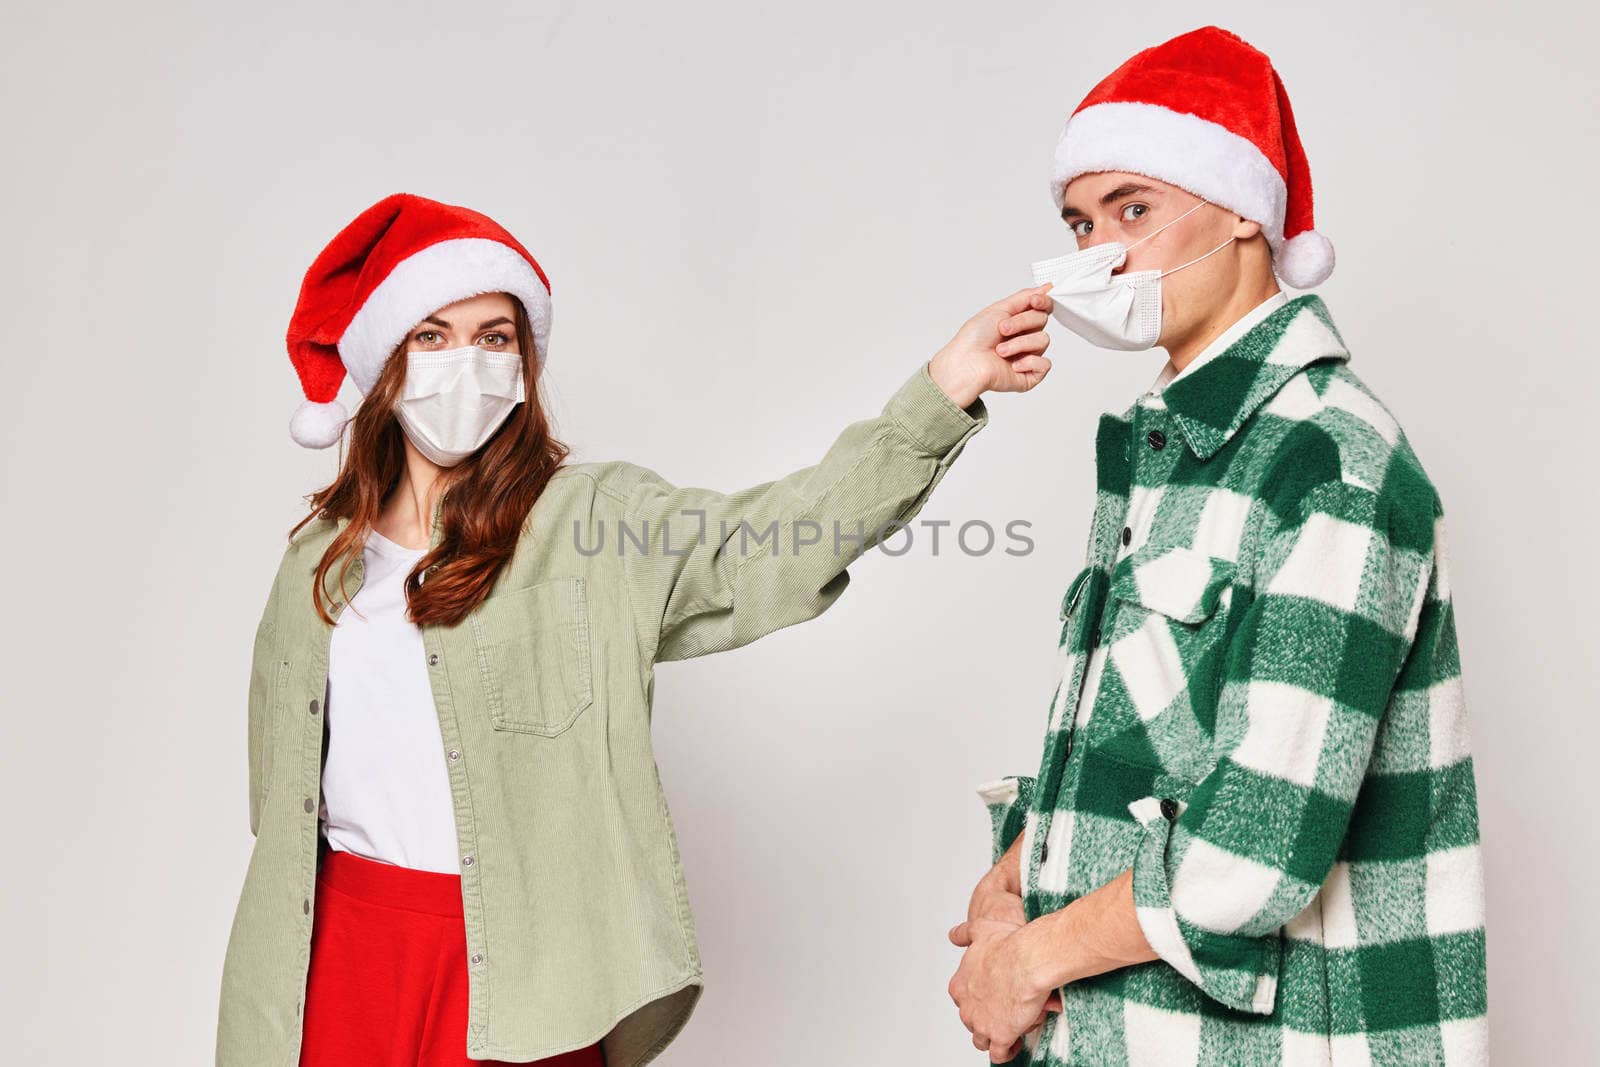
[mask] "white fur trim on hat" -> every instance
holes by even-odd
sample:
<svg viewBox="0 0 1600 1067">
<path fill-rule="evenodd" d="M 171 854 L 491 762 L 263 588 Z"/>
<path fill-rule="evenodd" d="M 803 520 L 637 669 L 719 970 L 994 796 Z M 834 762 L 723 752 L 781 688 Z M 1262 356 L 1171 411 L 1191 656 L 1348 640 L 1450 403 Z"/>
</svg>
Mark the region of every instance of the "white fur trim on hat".
<svg viewBox="0 0 1600 1067">
<path fill-rule="evenodd" d="M 1295 235 L 1286 242 L 1280 252 L 1274 256 L 1274 267 L 1280 278 L 1291 287 L 1298 289 L 1308 289 L 1316 286 L 1330 276 L 1335 264 L 1334 248 L 1327 238 L 1313 229 Z"/>
<path fill-rule="evenodd" d="M 290 437 L 302 447 L 318 449 L 329 447 L 339 440 L 349 418 L 347 410 L 339 401 L 317 402 L 307 400 L 299 405 L 291 418 L 290 425 Z"/>
<path fill-rule="evenodd" d="M 550 293 L 531 264 L 511 246 L 489 238 L 459 238 L 434 243 L 399 262 L 362 305 L 338 341 L 339 355 L 355 385 L 365 394 L 375 384 L 388 357 L 417 323 L 441 307 L 481 293 L 504 291 L 521 300 L 526 310 L 540 358 L 547 358 L 551 315 Z"/>
<path fill-rule="evenodd" d="M 1275 256 L 1282 244 L 1287 192 L 1283 177 L 1254 143 L 1214 122 L 1154 104 L 1111 101 L 1086 107 L 1069 118 L 1056 147 L 1050 187 L 1055 206 L 1060 210 L 1066 185 L 1080 174 L 1108 171 L 1123 171 L 1142 174 L 1182 188 L 1259 223 Z"/>
</svg>

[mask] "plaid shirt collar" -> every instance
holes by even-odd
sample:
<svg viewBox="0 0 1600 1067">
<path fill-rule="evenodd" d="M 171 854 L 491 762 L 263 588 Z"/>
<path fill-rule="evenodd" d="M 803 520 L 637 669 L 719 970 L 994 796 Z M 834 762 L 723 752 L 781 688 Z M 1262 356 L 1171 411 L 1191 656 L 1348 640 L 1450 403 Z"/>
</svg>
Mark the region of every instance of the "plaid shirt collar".
<svg viewBox="0 0 1600 1067">
<path fill-rule="evenodd" d="M 1219 451 L 1262 405 L 1307 365 L 1326 360 L 1348 360 L 1350 356 L 1323 301 L 1316 294 L 1308 293 L 1284 302 L 1222 349 L 1201 359 L 1167 382 L 1158 394 L 1194 455 L 1204 461 Z M 1106 412 L 1109 417 L 1126 420 L 1126 413 Z"/>
</svg>

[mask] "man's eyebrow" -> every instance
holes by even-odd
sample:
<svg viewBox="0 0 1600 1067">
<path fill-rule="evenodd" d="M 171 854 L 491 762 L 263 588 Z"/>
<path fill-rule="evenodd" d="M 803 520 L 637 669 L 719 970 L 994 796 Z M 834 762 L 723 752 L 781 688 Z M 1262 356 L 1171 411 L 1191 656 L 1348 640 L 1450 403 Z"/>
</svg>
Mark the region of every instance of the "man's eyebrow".
<svg viewBox="0 0 1600 1067">
<path fill-rule="evenodd" d="M 1129 182 L 1121 185 L 1102 196 L 1099 201 L 1100 207 L 1106 207 L 1121 199 L 1142 193 L 1155 192 L 1155 188 L 1147 185 Z M 1065 206 L 1062 212 L 1062 218 L 1083 216 L 1085 212 L 1070 206 Z"/>
<path fill-rule="evenodd" d="M 1108 206 L 1118 200 L 1141 193 L 1154 192 L 1154 187 L 1137 183 L 1125 183 L 1100 198 L 1100 207 Z"/>
<path fill-rule="evenodd" d="M 513 320 L 508 317 L 501 316 L 479 324 L 478 331 L 485 330 L 493 326 L 504 324 L 511 324 Z M 451 324 L 447 321 L 430 315 L 422 321 L 449 329 Z"/>
</svg>

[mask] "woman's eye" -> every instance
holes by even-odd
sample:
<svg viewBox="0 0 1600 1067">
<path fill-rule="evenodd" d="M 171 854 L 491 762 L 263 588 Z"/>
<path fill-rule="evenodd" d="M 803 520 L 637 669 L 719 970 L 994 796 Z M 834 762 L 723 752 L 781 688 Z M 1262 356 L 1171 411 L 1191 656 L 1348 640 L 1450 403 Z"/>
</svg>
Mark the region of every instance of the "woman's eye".
<svg viewBox="0 0 1600 1067">
<path fill-rule="evenodd" d="M 509 339 L 504 333 L 492 332 L 484 335 L 481 339 L 486 345 L 491 347 L 500 346 L 508 343 Z"/>
<path fill-rule="evenodd" d="M 1122 220 L 1126 222 L 1134 222 L 1139 220 L 1148 214 L 1149 210 L 1148 206 L 1140 203 L 1126 205 L 1122 215 Z"/>
<path fill-rule="evenodd" d="M 432 330 L 419 331 L 414 337 L 420 344 L 433 344 L 438 336 L 437 331 Z"/>
</svg>

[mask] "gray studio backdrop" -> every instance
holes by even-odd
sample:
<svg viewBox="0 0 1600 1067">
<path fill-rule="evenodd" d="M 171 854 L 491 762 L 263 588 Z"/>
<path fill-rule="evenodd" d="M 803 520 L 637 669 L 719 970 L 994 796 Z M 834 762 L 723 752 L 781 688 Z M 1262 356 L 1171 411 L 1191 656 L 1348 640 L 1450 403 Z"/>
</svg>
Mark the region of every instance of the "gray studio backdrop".
<svg viewBox="0 0 1600 1067">
<path fill-rule="evenodd" d="M 400 189 L 479 208 L 508 225 L 546 265 L 555 285 L 551 392 L 559 429 L 582 459 L 631 458 L 681 483 L 736 489 L 813 462 L 843 424 L 867 415 L 976 308 L 1026 283 L 1030 261 L 1063 252 L 1068 234 L 1049 208 L 1046 168 L 1062 119 L 1094 82 L 1136 49 L 1213 21 L 1265 48 L 1285 75 L 1314 171 L 1318 224 L 1339 250 L 1326 298 L 1364 376 L 1402 421 L 1446 503 L 1487 857 L 1492 1035 L 1499 1062 L 1580 1062 L 1596 1055 L 1595 644 L 1595 151 L 1593 15 L 1563 6 L 1195 4 L 419 4 L 29 4 L 8 11 L 3 42 L 5 373 L 0 408 L 6 430 L 0 799 L 7 853 L 0 889 L 0 1060 L 52 1064 L 209 1062 L 223 945 L 248 854 L 244 701 L 250 640 L 288 529 L 335 460 L 292 445 L 286 423 L 300 396 L 282 341 L 303 270 L 336 229 L 377 198 Z M 988 830 L 975 785 L 1035 767 L 1050 692 L 1059 597 L 1082 558 L 1092 499 L 1093 419 L 1148 386 L 1164 356 L 1097 351 L 1053 327 L 1055 371 L 1032 395 L 992 399 L 992 416 L 922 514 L 927 520 L 1031 522 L 1032 554 L 970 556 L 920 535 L 903 556 L 867 555 L 843 599 L 820 619 L 742 650 L 658 671 L 655 744 L 682 842 L 707 975 L 705 999 L 662 1064 L 980 1063 L 944 991 L 958 954 L 944 941 L 988 855 Z"/>
</svg>

